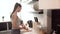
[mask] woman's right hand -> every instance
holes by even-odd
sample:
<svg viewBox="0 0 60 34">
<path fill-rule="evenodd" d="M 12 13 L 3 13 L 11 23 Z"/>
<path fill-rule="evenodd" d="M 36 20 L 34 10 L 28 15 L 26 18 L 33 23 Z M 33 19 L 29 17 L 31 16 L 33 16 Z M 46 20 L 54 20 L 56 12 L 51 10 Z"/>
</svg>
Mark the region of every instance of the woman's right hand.
<svg viewBox="0 0 60 34">
<path fill-rule="evenodd" d="M 20 27 L 18 28 L 23 29 L 23 26 L 21 25 L 18 26 Z"/>
</svg>

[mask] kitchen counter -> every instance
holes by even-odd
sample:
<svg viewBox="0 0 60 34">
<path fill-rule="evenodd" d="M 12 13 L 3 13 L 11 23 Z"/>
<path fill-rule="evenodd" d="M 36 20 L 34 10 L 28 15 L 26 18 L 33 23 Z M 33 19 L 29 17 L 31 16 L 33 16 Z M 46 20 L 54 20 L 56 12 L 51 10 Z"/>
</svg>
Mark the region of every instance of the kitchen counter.
<svg viewBox="0 0 60 34">
<path fill-rule="evenodd" d="M 33 31 L 28 31 L 30 32 L 26 31 L 22 32 L 21 30 L 22 34 L 46 34 L 41 30 L 40 29 L 39 33 L 36 32 L 39 32 L 33 29 L 31 30 Z M 6 30 L 4 31 L 0 31 L 0 34 L 11 34 L 11 30 Z"/>
<path fill-rule="evenodd" d="M 8 30 L 12 28 L 12 23 L 9 21 L 5 22 L 0 22 L 0 31 L 4 30 Z"/>
<path fill-rule="evenodd" d="M 45 33 L 41 28 L 41 27 L 36 24 L 38 23 L 33 23 L 33 28 L 30 29 L 33 31 L 29 31 L 21 30 L 22 34 L 45 34 Z M 4 31 L 0 31 L 0 34 L 11 34 L 11 30 L 6 30 Z"/>
</svg>

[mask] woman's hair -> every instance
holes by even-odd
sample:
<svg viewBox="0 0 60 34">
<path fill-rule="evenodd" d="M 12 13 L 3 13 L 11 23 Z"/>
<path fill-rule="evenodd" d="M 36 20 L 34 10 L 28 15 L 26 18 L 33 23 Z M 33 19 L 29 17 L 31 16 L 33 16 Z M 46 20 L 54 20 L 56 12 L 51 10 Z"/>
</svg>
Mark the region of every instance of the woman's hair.
<svg viewBox="0 0 60 34">
<path fill-rule="evenodd" d="M 16 3 L 14 7 L 14 9 L 11 15 L 10 16 L 11 18 L 13 13 L 14 13 L 18 6 L 21 7 L 22 7 L 21 4 L 17 3 Z"/>
</svg>

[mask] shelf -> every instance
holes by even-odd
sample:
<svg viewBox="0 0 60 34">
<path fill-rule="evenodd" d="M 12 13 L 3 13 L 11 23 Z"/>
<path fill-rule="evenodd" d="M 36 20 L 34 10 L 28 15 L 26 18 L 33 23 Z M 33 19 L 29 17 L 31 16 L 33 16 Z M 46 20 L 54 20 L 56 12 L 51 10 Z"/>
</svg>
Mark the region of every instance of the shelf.
<svg viewBox="0 0 60 34">
<path fill-rule="evenodd" d="M 33 4 L 39 0 L 33 0 L 28 3 L 29 4 Z"/>
<path fill-rule="evenodd" d="M 31 11 L 31 13 L 36 14 L 43 14 L 43 10 L 39 10 L 41 11 Z"/>
</svg>

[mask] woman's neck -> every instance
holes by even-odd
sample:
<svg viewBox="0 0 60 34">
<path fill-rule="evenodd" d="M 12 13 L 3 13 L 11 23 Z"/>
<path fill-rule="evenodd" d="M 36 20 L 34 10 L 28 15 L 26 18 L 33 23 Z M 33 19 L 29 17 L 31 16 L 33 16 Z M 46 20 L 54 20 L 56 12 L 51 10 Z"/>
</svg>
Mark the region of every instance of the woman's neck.
<svg viewBox="0 0 60 34">
<path fill-rule="evenodd" d="M 17 15 L 17 11 L 16 12 L 15 10 L 14 15 Z"/>
</svg>

